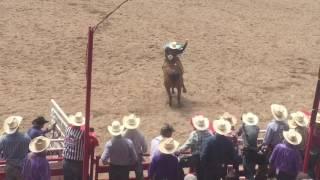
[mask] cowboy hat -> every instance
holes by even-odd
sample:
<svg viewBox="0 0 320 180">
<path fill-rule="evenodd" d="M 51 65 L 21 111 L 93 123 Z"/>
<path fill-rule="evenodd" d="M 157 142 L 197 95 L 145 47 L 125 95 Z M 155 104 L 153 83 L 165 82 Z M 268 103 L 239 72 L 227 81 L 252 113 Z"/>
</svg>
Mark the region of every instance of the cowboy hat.
<svg viewBox="0 0 320 180">
<path fill-rule="evenodd" d="M 20 116 L 11 116 L 7 118 L 4 123 L 3 128 L 5 133 L 8 134 L 12 134 L 16 132 L 19 127 L 21 122 L 24 119 Z"/>
<path fill-rule="evenodd" d="M 293 113 L 290 114 L 291 118 L 291 120 L 293 120 L 298 126 L 305 127 L 308 125 L 308 119 L 304 113 L 300 111 Z"/>
<path fill-rule="evenodd" d="M 196 115 L 198 116 L 194 116 L 192 119 L 192 123 L 195 128 L 200 131 L 207 130 L 209 127 L 209 122 L 208 118 L 207 118 L 202 115 Z"/>
<path fill-rule="evenodd" d="M 177 149 L 179 145 L 179 143 L 172 138 L 166 138 L 162 139 L 159 145 L 159 151 L 164 154 L 173 154 Z"/>
<path fill-rule="evenodd" d="M 30 151 L 35 153 L 39 153 L 44 151 L 49 147 L 50 143 L 51 140 L 49 138 L 42 136 L 38 136 L 40 137 L 37 137 L 31 140 L 31 141 L 29 145 L 29 149 Z"/>
<path fill-rule="evenodd" d="M 302 139 L 302 138 L 301 134 L 294 129 L 290 129 L 287 131 L 283 131 L 283 136 L 285 140 L 289 143 L 293 145 L 299 145 L 301 143 Z"/>
<path fill-rule="evenodd" d="M 140 118 L 136 117 L 136 115 L 135 114 L 131 114 L 128 116 L 124 116 L 123 119 L 123 124 L 126 129 L 134 129 L 138 128 L 138 127 L 140 123 Z"/>
<path fill-rule="evenodd" d="M 108 126 L 108 130 L 111 135 L 113 136 L 117 136 L 121 135 L 124 129 L 124 126 L 121 125 L 119 121 L 113 121 L 111 125 L 112 126 Z"/>
<path fill-rule="evenodd" d="M 85 119 L 82 114 L 82 112 L 78 112 L 74 115 L 70 115 L 68 119 L 68 123 L 74 126 L 83 126 L 85 123 Z"/>
<path fill-rule="evenodd" d="M 46 120 L 43 116 L 40 116 L 38 117 L 32 121 L 32 124 L 35 125 L 42 125 L 47 123 L 50 122 Z"/>
<path fill-rule="evenodd" d="M 230 122 L 231 124 L 231 126 L 235 126 L 237 123 L 237 118 L 233 115 L 228 112 L 225 112 L 222 116 L 222 118 Z"/>
<path fill-rule="evenodd" d="M 285 106 L 277 104 L 272 104 L 271 106 L 271 110 L 273 117 L 274 115 L 275 120 L 279 121 L 283 121 L 283 120 L 287 119 L 288 115 L 288 112 Z"/>
<path fill-rule="evenodd" d="M 226 135 L 230 133 L 231 131 L 231 126 L 230 122 L 222 118 L 221 118 L 217 120 L 215 120 L 213 121 L 213 125 L 215 132 L 221 135 Z"/>
<path fill-rule="evenodd" d="M 184 45 L 180 44 L 176 43 L 178 42 L 172 41 L 174 42 L 170 42 L 165 45 L 165 48 L 168 48 L 174 50 L 178 50 L 182 49 Z"/>
<path fill-rule="evenodd" d="M 297 124 L 293 119 L 289 119 L 288 122 L 287 122 L 290 129 L 294 129 L 297 128 L 298 125 Z"/>
<path fill-rule="evenodd" d="M 259 120 L 258 116 L 251 112 L 247 112 L 249 113 L 246 113 L 242 115 L 242 119 L 243 123 L 250 126 L 257 125 L 259 121 Z"/>
</svg>

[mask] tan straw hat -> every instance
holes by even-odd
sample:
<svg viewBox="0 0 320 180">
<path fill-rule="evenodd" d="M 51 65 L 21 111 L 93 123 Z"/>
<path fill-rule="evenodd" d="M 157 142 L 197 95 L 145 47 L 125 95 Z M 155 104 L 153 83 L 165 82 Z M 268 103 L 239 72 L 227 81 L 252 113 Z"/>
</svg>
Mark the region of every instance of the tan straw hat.
<svg viewBox="0 0 320 180">
<path fill-rule="evenodd" d="M 123 124 L 125 128 L 130 129 L 134 129 L 138 128 L 138 127 L 140 123 L 140 118 L 136 117 L 136 115 L 135 114 L 131 114 L 128 116 L 124 116 L 123 119 Z"/>
<path fill-rule="evenodd" d="M 124 126 L 121 125 L 119 121 L 113 121 L 111 125 L 112 126 L 108 126 L 108 130 L 110 134 L 114 136 L 118 136 L 121 135 L 124 129 Z"/>
<path fill-rule="evenodd" d="M 78 112 L 74 115 L 70 115 L 68 119 L 68 123 L 74 126 L 83 126 L 85 123 L 85 119 L 83 115 L 82 116 L 82 112 Z"/>
<path fill-rule="evenodd" d="M 280 121 L 286 120 L 288 116 L 288 112 L 285 106 L 277 104 L 272 104 L 271 106 L 271 110 L 272 114 L 275 119 L 275 120 Z"/>
<path fill-rule="evenodd" d="M 303 112 L 299 111 L 298 112 L 292 113 L 290 114 L 291 118 L 291 120 L 293 120 L 298 126 L 305 127 L 308 125 L 309 121 L 307 117 Z"/>
<path fill-rule="evenodd" d="M 49 138 L 42 136 L 38 136 L 40 137 L 37 137 L 31 140 L 31 141 L 29 145 L 29 149 L 30 151 L 35 153 L 39 153 L 44 151 L 49 147 L 50 143 L 51 140 Z"/>
<path fill-rule="evenodd" d="M 5 133 L 8 134 L 14 134 L 17 130 L 19 128 L 20 124 L 23 119 L 21 116 L 11 116 L 7 118 L 4 123 L 3 128 Z"/>
<path fill-rule="evenodd" d="M 166 138 L 162 139 L 159 145 L 159 151 L 164 154 L 173 154 L 177 149 L 179 145 L 179 143 L 172 138 Z"/>
<path fill-rule="evenodd" d="M 257 125 L 259 121 L 259 120 L 258 116 L 251 112 L 247 112 L 249 113 L 246 113 L 242 115 L 242 119 L 243 123 L 250 126 Z"/>
<path fill-rule="evenodd" d="M 226 135 L 230 133 L 231 131 L 231 125 L 229 121 L 222 119 L 224 118 L 219 118 L 221 119 L 215 120 L 213 121 L 213 125 L 215 132 L 221 135 Z"/>
<path fill-rule="evenodd" d="M 291 144 L 294 145 L 299 145 L 301 143 L 302 139 L 302 138 L 301 134 L 294 129 L 290 129 L 287 131 L 283 131 L 283 135 L 286 141 Z"/>
<path fill-rule="evenodd" d="M 297 128 L 298 125 L 296 123 L 293 119 L 289 119 L 288 122 L 287 122 L 290 129 L 294 129 Z"/>
<path fill-rule="evenodd" d="M 222 116 L 222 118 L 230 122 L 231 124 L 231 126 L 235 126 L 237 123 L 237 118 L 233 115 L 228 112 L 225 112 Z"/>
<path fill-rule="evenodd" d="M 207 118 L 202 115 L 196 115 L 198 116 L 194 116 L 192 119 L 192 123 L 195 128 L 200 131 L 207 130 L 209 127 L 209 122 L 208 118 Z"/>
</svg>

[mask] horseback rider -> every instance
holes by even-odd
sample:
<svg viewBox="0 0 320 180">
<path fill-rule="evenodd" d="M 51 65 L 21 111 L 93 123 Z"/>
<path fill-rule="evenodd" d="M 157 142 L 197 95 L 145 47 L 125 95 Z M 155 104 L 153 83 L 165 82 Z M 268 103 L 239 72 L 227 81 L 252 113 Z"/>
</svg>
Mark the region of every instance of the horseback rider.
<svg viewBox="0 0 320 180">
<path fill-rule="evenodd" d="M 187 40 L 184 45 L 178 44 L 175 42 L 170 42 L 165 45 L 165 61 L 162 67 L 162 69 L 163 69 L 168 66 L 173 65 L 178 67 L 181 73 L 181 75 L 183 86 L 183 92 L 186 93 L 187 91 L 185 87 L 183 79 L 183 75 L 184 71 L 183 66 L 180 60 L 179 55 L 183 53 L 186 48 L 188 44 L 188 40 Z"/>
</svg>

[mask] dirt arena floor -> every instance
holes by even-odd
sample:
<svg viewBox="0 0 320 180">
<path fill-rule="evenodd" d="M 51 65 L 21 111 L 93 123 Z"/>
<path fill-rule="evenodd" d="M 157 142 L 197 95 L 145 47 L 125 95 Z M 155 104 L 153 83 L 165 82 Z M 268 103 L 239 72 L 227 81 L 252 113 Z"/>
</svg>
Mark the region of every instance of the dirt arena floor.
<svg viewBox="0 0 320 180">
<path fill-rule="evenodd" d="M 320 60 L 320 2 L 315 0 L 158 0 L 131 0 L 116 13 L 95 32 L 92 112 L 93 116 L 91 123 L 95 129 L 102 144 L 110 137 L 106 129 L 112 120 L 121 120 L 124 115 L 133 112 L 142 118 L 141 129 L 149 140 L 158 134 L 160 126 L 165 122 L 173 124 L 177 131 L 174 135 L 181 143 L 186 139 L 191 129 L 188 121 L 194 114 L 201 113 L 207 116 L 212 120 L 225 111 L 229 111 L 239 117 L 243 112 L 252 111 L 260 115 L 263 127 L 271 118 L 270 103 L 280 103 L 286 105 L 291 112 L 301 109 L 311 109 L 312 105 Z M 39 115 L 44 115 L 49 119 L 49 102 L 51 98 L 55 99 L 68 114 L 84 110 L 85 94 L 85 68 L 87 33 L 88 26 L 96 23 L 122 1 L 118 0 L 64 0 L 1 0 L 0 5 L 0 114 L 1 123 L 11 114 L 24 116 L 23 129 L 28 128 L 32 119 Z M 163 45 L 170 40 L 183 41 L 189 38 L 189 45 L 182 59 L 185 70 L 185 83 L 189 93 L 183 95 L 181 108 L 168 106 L 166 93 L 162 83 Z"/>
</svg>

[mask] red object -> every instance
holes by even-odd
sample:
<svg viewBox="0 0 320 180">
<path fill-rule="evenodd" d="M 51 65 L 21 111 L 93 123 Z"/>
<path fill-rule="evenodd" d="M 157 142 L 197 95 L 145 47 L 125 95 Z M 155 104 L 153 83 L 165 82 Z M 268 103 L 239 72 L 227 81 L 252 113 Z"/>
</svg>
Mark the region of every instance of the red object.
<svg viewBox="0 0 320 180">
<path fill-rule="evenodd" d="M 307 145 L 306 147 L 304 159 L 303 170 L 306 173 L 308 170 L 308 165 L 309 163 L 311 146 L 313 145 L 313 137 L 315 125 L 316 118 L 319 106 L 320 94 L 320 67 L 319 69 L 317 86 L 316 87 L 315 96 L 313 104 L 313 108 L 311 114 L 310 124 L 309 127 L 310 131 L 308 137 Z"/>
<path fill-rule="evenodd" d="M 83 174 L 82 176 L 83 180 L 88 180 L 89 174 L 89 165 L 90 141 L 89 137 L 90 121 L 90 117 L 91 97 L 91 89 L 92 71 L 93 43 L 93 39 L 94 31 L 92 27 L 89 27 L 88 37 L 87 52 L 87 57 L 86 76 L 86 83 L 87 81 L 86 88 L 86 100 L 85 119 L 85 133 L 84 150 L 83 169 Z"/>
</svg>

